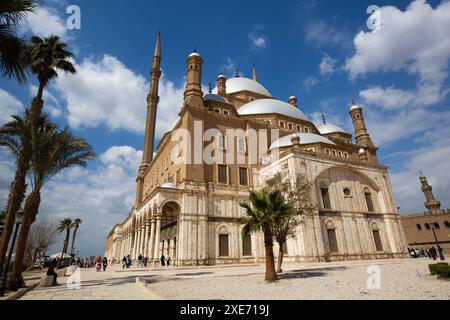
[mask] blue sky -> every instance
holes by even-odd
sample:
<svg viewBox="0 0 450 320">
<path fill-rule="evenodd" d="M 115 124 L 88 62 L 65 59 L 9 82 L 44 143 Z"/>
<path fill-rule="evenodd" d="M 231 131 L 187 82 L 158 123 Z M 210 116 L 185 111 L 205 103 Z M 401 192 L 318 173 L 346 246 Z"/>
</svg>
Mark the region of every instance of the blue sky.
<svg viewBox="0 0 450 320">
<path fill-rule="evenodd" d="M 85 137 L 94 146 L 99 158 L 86 169 L 73 169 L 63 174 L 47 186 L 43 199 L 41 219 L 59 219 L 67 216 L 83 218 L 78 247 L 82 255 L 102 254 L 106 235 L 115 223 L 120 222 L 132 208 L 134 197 L 134 180 L 141 156 L 149 72 L 157 31 L 162 33 L 163 74 L 157 132 L 159 136 L 173 124 L 181 104 L 184 82 L 186 57 L 196 46 L 204 59 L 203 85 L 213 82 L 221 71 L 232 77 L 236 66 L 244 76 L 250 76 L 252 63 L 256 63 L 259 81 L 278 99 L 285 100 L 292 95 L 297 95 L 301 109 L 315 122 L 319 123 L 321 113 L 326 113 L 329 122 L 338 124 L 353 132 L 347 110 L 353 97 L 365 108 L 369 130 L 379 149 L 381 162 L 389 166 L 396 197 L 402 212 L 424 211 L 417 174 L 420 168 L 427 175 L 444 207 L 449 207 L 450 167 L 450 108 L 448 71 L 450 51 L 450 4 L 437 1 L 365 1 L 357 0 L 335 1 L 143 1 L 64 1 L 48 0 L 40 2 L 39 12 L 29 15 L 19 30 L 25 36 L 59 34 L 76 54 L 77 76 L 61 76 L 47 91 L 46 110 L 54 120 L 64 126 L 69 125 L 75 134 Z M 31 99 L 36 80 L 19 87 L 14 81 L 0 79 L 0 122 L 4 123 L 11 114 L 18 113 Z M 0 153 L 0 205 L 4 206 L 14 166 L 5 153 Z M 66 30 L 66 9 L 73 3 L 81 8 L 81 30 Z M 379 6 L 381 28 L 372 30 L 367 27 L 367 8 L 374 4 Z"/>
</svg>

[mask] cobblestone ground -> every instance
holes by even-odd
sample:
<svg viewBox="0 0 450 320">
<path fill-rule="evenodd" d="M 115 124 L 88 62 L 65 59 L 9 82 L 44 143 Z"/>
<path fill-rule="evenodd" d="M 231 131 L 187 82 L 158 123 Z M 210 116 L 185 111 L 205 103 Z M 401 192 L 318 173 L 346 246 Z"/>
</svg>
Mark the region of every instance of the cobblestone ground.
<svg viewBox="0 0 450 320">
<path fill-rule="evenodd" d="M 414 260 L 389 260 L 296 264 L 288 264 L 278 283 L 268 284 L 264 282 L 264 265 L 242 266 L 155 269 L 151 270 L 130 270 L 123 272 L 117 265 L 105 273 L 92 270 L 82 270 L 80 290 L 70 290 L 63 279 L 58 280 L 64 285 L 53 288 L 36 288 L 21 299 L 30 300 L 82 300 L 143 300 L 152 299 L 156 296 L 165 299 L 183 300 L 188 299 L 225 299 L 229 300 L 278 299 L 300 300 L 317 299 L 323 300 L 338 299 L 418 299 L 435 299 L 450 300 L 450 281 L 439 280 L 429 275 L 428 266 L 431 260 L 425 259 Z M 147 282 L 146 290 L 139 288 L 135 283 L 138 276 Z M 380 273 L 380 287 L 376 290 L 378 269 Z M 370 281 L 375 287 L 369 288 L 367 284 L 369 277 L 375 281 Z"/>
</svg>

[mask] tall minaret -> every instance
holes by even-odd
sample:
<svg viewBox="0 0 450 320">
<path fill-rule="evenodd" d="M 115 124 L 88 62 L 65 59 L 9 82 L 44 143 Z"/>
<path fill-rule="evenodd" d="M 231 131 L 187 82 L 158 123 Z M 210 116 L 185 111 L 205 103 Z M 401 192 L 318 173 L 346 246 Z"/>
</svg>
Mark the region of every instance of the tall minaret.
<svg viewBox="0 0 450 320">
<path fill-rule="evenodd" d="M 203 60 L 199 53 L 194 48 L 194 52 L 188 56 L 187 61 L 187 65 L 186 88 L 184 94 L 184 100 L 185 104 L 190 107 L 203 107 L 202 77 L 202 70 Z"/>
<path fill-rule="evenodd" d="M 148 168 L 153 160 L 153 156 L 155 140 L 155 130 L 156 124 L 157 108 L 159 101 L 158 91 L 159 89 L 159 82 L 161 75 L 161 38 L 160 33 L 158 33 L 155 50 L 153 58 L 153 65 L 150 74 L 151 77 L 149 93 L 147 97 L 147 112 L 144 145 L 143 156 L 137 179 L 137 188 L 136 205 L 140 204 L 142 200 L 145 172 Z"/>
<path fill-rule="evenodd" d="M 253 71 L 252 69 L 253 79 L 255 81 L 257 81 L 257 72 L 255 63 L 253 63 Z"/>
<path fill-rule="evenodd" d="M 363 110 L 360 106 L 356 105 L 354 101 L 350 109 L 350 114 L 352 118 L 356 136 L 356 144 L 366 149 L 369 148 L 376 149 L 371 139 L 366 126 L 363 114 Z"/>
<path fill-rule="evenodd" d="M 426 177 L 420 172 L 420 181 L 422 185 L 422 190 L 425 195 L 426 199 L 425 207 L 428 209 L 430 214 L 440 214 L 441 212 L 440 207 L 441 209 L 441 205 L 440 201 L 436 200 L 433 193 L 432 188 L 432 187 L 428 182 Z"/>
</svg>

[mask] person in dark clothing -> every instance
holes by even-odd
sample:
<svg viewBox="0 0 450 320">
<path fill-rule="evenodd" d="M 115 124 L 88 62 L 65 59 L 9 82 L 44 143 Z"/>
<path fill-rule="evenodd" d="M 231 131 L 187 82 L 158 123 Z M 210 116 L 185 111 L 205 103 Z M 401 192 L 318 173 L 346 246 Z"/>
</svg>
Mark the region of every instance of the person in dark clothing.
<svg viewBox="0 0 450 320">
<path fill-rule="evenodd" d="M 167 266 L 169 267 L 171 262 L 171 258 L 169 256 L 167 259 Z"/>
<path fill-rule="evenodd" d="M 125 255 L 122 260 L 123 269 L 125 269 L 127 265 L 127 258 Z"/>
<path fill-rule="evenodd" d="M 54 278 L 53 285 L 58 285 L 57 280 L 57 274 L 55 270 L 57 265 L 57 263 L 56 258 L 50 265 L 48 270 L 47 272 L 47 276 L 53 276 Z"/>
<path fill-rule="evenodd" d="M 165 257 L 163 254 L 160 259 L 161 263 L 161 266 L 165 266 Z"/>
<path fill-rule="evenodd" d="M 105 272 L 108 265 L 108 261 L 106 257 L 104 257 L 102 262 L 103 266 L 103 271 Z"/>
</svg>

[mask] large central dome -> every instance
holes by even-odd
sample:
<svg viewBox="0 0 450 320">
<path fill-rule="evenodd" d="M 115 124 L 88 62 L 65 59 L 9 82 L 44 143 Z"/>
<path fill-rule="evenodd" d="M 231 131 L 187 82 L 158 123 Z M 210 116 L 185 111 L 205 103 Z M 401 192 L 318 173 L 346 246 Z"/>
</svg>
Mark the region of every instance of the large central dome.
<svg viewBox="0 0 450 320">
<path fill-rule="evenodd" d="M 305 114 L 297 108 L 287 103 L 278 100 L 272 99 L 260 99 L 246 104 L 237 110 L 238 114 L 242 116 L 248 115 L 265 114 L 279 114 L 302 120 L 309 121 Z"/>
<path fill-rule="evenodd" d="M 248 91 L 263 95 L 268 97 L 272 97 L 271 93 L 262 85 L 256 81 L 247 78 L 241 77 L 231 78 L 226 81 L 226 93 L 231 94 L 243 91 Z M 217 86 L 213 91 L 214 94 L 217 94 L 218 91 Z"/>
</svg>

